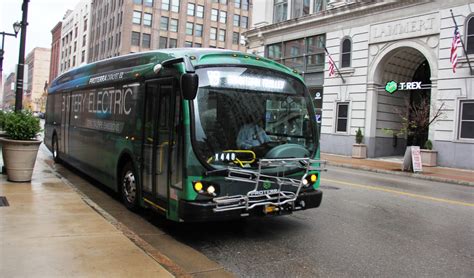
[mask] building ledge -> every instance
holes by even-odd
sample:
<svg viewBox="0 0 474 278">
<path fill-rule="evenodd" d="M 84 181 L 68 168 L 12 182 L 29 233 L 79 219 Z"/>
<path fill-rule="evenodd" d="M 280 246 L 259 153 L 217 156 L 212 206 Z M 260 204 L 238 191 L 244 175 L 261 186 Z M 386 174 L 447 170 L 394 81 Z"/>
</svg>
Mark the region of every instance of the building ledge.
<svg viewBox="0 0 474 278">
<path fill-rule="evenodd" d="M 355 68 L 351 67 L 347 67 L 345 68 L 340 68 L 339 71 L 342 76 L 352 76 L 354 74 L 355 70 Z"/>
</svg>

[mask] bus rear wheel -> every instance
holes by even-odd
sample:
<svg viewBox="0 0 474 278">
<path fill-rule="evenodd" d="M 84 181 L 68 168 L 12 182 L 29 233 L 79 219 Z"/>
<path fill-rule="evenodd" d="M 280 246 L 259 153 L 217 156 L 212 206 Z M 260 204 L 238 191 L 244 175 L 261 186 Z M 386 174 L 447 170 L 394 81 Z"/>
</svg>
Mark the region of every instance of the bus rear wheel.
<svg viewBox="0 0 474 278">
<path fill-rule="evenodd" d="M 122 200 L 126 207 L 131 210 L 134 211 L 138 210 L 138 196 L 137 191 L 138 185 L 137 176 L 132 163 L 128 161 L 123 167 L 121 172 L 120 179 L 120 188 L 121 192 Z"/>
<path fill-rule="evenodd" d="M 59 146 L 58 142 L 57 135 L 55 135 L 53 136 L 52 145 L 52 151 L 53 159 L 55 163 L 59 163 L 61 161 L 59 157 Z"/>
</svg>

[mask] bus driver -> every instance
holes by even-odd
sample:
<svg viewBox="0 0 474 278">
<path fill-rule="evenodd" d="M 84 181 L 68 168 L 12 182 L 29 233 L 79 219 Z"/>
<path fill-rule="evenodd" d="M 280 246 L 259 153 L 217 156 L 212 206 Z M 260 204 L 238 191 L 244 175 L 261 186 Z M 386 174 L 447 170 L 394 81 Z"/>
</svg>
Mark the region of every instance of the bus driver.
<svg viewBox="0 0 474 278">
<path fill-rule="evenodd" d="M 262 146 L 271 141 L 270 137 L 266 134 L 265 130 L 261 127 L 262 123 L 262 119 L 257 122 L 249 122 L 241 127 L 237 137 L 236 143 L 238 148 L 243 149 L 250 150 L 252 149 L 258 152 L 259 147 Z"/>
</svg>

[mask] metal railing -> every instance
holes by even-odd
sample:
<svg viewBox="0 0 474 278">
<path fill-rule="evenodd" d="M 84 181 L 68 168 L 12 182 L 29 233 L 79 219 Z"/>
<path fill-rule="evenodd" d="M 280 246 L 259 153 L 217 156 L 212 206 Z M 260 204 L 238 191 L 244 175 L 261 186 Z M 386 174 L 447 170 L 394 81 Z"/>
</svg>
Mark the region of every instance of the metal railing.
<svg viewBox="0 0 474 278">
<path fill-rule="evenodd" d="M 279 207 L 288 203 L 294 207 L 294 203 L 299 195 L 301 189 L 304 185 L 304 180 L 310 171 L 325 171 L 326 161 L 306 158 L 293 158 L 291 159 L 261 159 L 258 163 L 258 169 L 254 170 L 229 167 L 226 180 L 228 180 L 255 184 L 255 187 L 245 195 L 238 195 L 217 197 L 212 200 L 217 205 L 213 210 L 217 212 L 242 209 L 249 210 L 259 206 L 273 205 Z M 299 168 L 305 171 L 300 180 L 279 175 L 287 168 Z M 268 168 L 273 166 L 277 169 L 282 169 L 282 171 L 278 171 L 273 175 L 262 174 L 262 167 Z M 276 184 L 278 188 L 265 188 L 264 184 Z M 259 190 L 259 186 L 264 187 Z M 285 186 L 286 190 L 281 189 Z M 294 190 L 288 190 L 289 187 Z"/>
</svg>

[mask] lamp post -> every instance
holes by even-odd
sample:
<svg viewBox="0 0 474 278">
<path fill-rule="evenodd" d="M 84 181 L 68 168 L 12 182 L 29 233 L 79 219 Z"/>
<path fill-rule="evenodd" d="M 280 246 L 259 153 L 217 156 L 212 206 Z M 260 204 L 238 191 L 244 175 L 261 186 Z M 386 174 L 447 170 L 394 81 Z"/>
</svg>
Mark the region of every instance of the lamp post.
<svg viewBox="0 0 474 278">
<path fill-rule="evenodd" d="M 23 13 L 22 14 L 22 20 L 20 25 L 21 27 L 20 42 L 19 57 L 17 69 L 16 91 L 15 106 L 15 112 L 22 111 L 23 87 L 24 65 L 25 56 L 26 32 L 28 23 L 27 20 L 27 16 L 28 6 L 29 0 L 23 0 L 22 9 Z"/>
<path fill-rule="evenodd" d="M 19 22 L 15 22 L 13 25 L 14 33 L 0 32 L 1 37 L 2 35 L 2 40 L 0 52 L 0 85 L 4 84 L 3 83 L 3 62 L 5 50 L 4 52 L 4 46 L 5 36 L 12 36 L 16 38 L 19 31 L 21 27 L 21 25 Z"/>
</svg>

